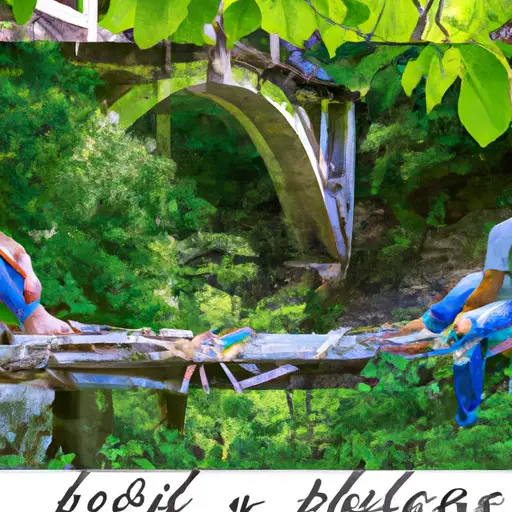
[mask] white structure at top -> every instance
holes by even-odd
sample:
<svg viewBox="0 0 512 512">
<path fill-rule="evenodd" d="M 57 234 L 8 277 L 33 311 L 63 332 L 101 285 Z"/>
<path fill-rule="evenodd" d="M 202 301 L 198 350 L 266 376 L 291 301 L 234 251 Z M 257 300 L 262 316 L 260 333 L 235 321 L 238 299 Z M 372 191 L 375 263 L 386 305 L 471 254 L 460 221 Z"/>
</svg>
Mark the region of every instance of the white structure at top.
<svg viewBox="0 0 512 512">
<path fill-rule="evenodd" d="M 88 33 L 87 38 L 87 42 L 97 42 L 98 38 L 98 0 L 84 0 L 84 12 L 82 13 L 68 6 L 62 4 L 54 0 L 37 0 L 36 9 L 52 17 L 63 21 L 67 23 L 87 29 Z"/>
</svg>

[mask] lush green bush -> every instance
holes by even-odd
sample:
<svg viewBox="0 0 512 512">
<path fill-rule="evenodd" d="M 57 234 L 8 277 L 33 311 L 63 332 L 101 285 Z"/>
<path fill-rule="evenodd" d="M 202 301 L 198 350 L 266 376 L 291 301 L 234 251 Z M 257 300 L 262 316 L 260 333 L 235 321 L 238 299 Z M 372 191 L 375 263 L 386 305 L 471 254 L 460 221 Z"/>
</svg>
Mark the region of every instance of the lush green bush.
<svg viewBox="0 0 512 512">
<path fill-rule="evenodd" d="M 118 468 L 154 467 L 158 468 L 275 469 L 507 469 L 510 465 L 512 399 L 506 390 L 502 367 L 488 378 L 487 391 L 493 390 L 484 403 L 479 422 L 471 428 L 461 430 L 454 422 L 455 397 L 448 376 L 451 372 L 449 361 L 434 361 L 425 366 L 389 356 L 369 364 L 362 375 L 379 380 L 378 385 L 372 389 L 364 384 L 357 391 L 348 389 L 303 391 L 293 391 L 293 415 L 288 405 L 285 391 L 252 391 L 239 396 L 230 391 L 214 391 L 208 396 L 201 390 L 192 390 L 189 398 L 185 438 L 180 438 L 177 432 L 155 427 L 158 422 L 156 401 L 147 390 L 133 393 L 118 392 L 115 396 L 116 412 L 116 430 L 102 450 L 104 466 Z"/>
</svg>

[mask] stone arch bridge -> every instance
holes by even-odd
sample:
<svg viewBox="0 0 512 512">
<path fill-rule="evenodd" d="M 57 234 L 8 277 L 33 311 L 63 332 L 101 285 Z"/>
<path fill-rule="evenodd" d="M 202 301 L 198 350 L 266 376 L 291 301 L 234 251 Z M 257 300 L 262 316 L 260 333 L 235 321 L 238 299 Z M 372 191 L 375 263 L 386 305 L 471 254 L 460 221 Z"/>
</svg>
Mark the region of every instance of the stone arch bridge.
<svg viewBox="0 0 512 512">
<path fill-rule="evenodd" d="M 180 90 L 211 99 L 236 118 L 248 133 L 267 166 L 285 215 L 297 238 L 306 262 L 338 264 L 340 278 L 346 273 L 351 249 L 354 201 L 355 147 L 355 95 L 330 82 L 311 77 L 289 64 L 272 62 L 271 57 L 253 48 L 238 44 L 231 52 L 230 84 L 207 81 L 210 51 L 191 45 L 162 45 L 144 51 L 131 44 L 109 44 L 67 43 L 62 50 L 76 62 L 93 64 L 107 85 L 100 88 L 99 95 L 105 109 L 113 113 L 121 127 L 127 128 L 147 112 L 156 113 L 158 146 L 163 153 L 170 155 L 170 96 Z"/>
</svg>

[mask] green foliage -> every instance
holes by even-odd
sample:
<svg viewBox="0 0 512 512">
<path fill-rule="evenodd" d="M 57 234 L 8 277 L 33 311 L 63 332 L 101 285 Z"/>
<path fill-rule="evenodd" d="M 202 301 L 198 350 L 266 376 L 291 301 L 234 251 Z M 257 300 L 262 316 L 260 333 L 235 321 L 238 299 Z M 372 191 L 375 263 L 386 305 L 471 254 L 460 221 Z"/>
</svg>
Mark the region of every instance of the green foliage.
<svg viewBox="0 0 512 512">
<path fill-rule="evenodd" d="M 437 199 L 427 219 L 427 225 L 435 227 L 439 227 L 444 225 L 446 212 L 445 211 L 445 203 L 449 197 L 443 191 Z"/>
<path fill-rule="evenodd" d="M 155 398 L 149 391 L 115 392 L 116 416 L 115 430 L 102 449 L 105 468 L 136 469 L 190 469 L 194 467 L 212 469 L 388 469 L 504 469 L 509 466 L 510 448 L 505 440 L 511 435 L 512 399 L 503 388 L 503 373 L 490 374 L 485 392 L 496 386 L 500 389 L 485 400 L 478 424 L 468 429 L 458 429 L 453 419 L 455 396 L 449 379 L 444 378 L 451 373 L 451 362 L 446 359 L 422 363 L 408 361 L 398 356 L 384 354 L 368 364 L 361 375 L 379 382 L 372 387 L 364 383 L 353 389 L 294 391 L 292 396 L 293 416 L 284 391 L 249 391 L 240 396 L 228 391 L 213 390 L 209 396 L 201 390 L 191 390 L 188 403 L 185 436 L 181 438 L 177 432 L 154 426 L 159 422 Z"/>
<path fill-rule="evenodd" d="M 391 315 L 396 322 L 410 321 L 415 319 L 421 316 L 424 312 L 423 308 L 413 307 L 408 308 L 396 308 L 391 311 Z"/>
<path fill-rule="evenodd" d="M 331 62 L 326 63 L 322 63 L 322 66 L 336 82 L 344 85 L 353 91 L 358 91 L 364 96 L 370 88 L 373 77 L 378 73 L 380 69 L 393 63 L 396 58 L 407 51 L 407 47 L 397 46 L 383 46 L 376 49 L 368 55 L 355 55 L 348 59 L 342 54 Z M 365 52 L 365 45 L 357 45 L 358 52 Z"/>
<path fill-rule="evenodd" d="M 497 57 L 485 49 L 478 46 L 461 46 L 459 49 L 464 67 L 459 103 L 459 115 L 462 123 L 473 137 L 484 147 L 501 135 L 508 129 L 512 118 L 512 107 L 510 98 L 509 67 L 504 67 Z"/>
<path fill-rule="evenodd" d="M 508 75 L 510 67 L 498 48 L 486 48 L 476 45 L 464 45 L 452 47 L 445 52 L 440 48 L 429 45 L 422 51 L 419 58 L 408 63 L 402 79 L 405 91 L 409 96 L 421 79 L 428 72 L 426 95 L 428 113 L 435 105 L 440 103 L 444 94 L 459 75 L 462 81 L 458 107 L 459 116 L 463 125 L 482 147 L 486 146 L 504 133 L 509 127 L 512 116 L 512 106 L 510 98 L 510 84 Z M 438 52 L 444 52 L 441 60 Z"/>
<path fill-rule="evenodd" d="M 25 463 L 25 459 L 23 456 L 15 455 L 0 455 L 0 468 L 5 468 L 10 469 L 23 467 Z"/>
<path fill-rule="evenodd" d="M 224 28 L 228 41 L 228 47 L 232 47 L 235 43 L 243 37 L 255 31 L 261 25 L 261 12 L 255 0 L 239 0 L 224 8 Z"/>
<path fill-rule="evenodd" d="M 28 22 L 32 16 L 34 10 L 36 6 L 37 0 L 6 0 L 6 3 L 11 6 L 13 14 L 18 25 L 22 25 Z"/>
<path fill-rule="evenodd" d="M 0 323 L 3 323 L 9 326 L 18 326 L 19 322 L 17 318 L 11 310 L 6 306 L 2 303 L 0 303 Z"/>
<path fill-rule="evenodd" d="M 48 462 L 47 469 L 60 470 L 65 468 L 72 463 L 75 458 L 75 454 L 71 453 L 72 454 L 59 454 L 58 458 L 52 460 Z"/>
<path fill-rule="evenodd" d="M 459 50 L 453 47 L 445 52 L 441 59 L 437 51 L 431 58 L 426 85 L 426 108 L 428 114 L 436 105 L 440 104 L 444 95 L 459 75 L 461 64 L 461 58 Z"/>
<path fill-rule="evenodd" d="M 95 108 L 94 87 L 99 83 L 95 74 L 86 68 L 75 68 L 62 58 L 56 45 L 9 45 L 0 56 L 6 75 L 0 95 L 4 108 L 2 120 L 6 127 L 0 135 L 3 149 L 2 164 L 7 176 L 0 185 L 5 199 L 0 208 L 1 225 L 32 254 L 36 254 L 34 267 L 43 284 L 43 302 L 54 314 L 116 325 L 136 326 L 166 324 L 171 321 L 174 309 L 170 303 L 171 289 L 167 283 L 179 275 L 174 239 L 201 229 L 214 209 L 195 194 L 193 180 L 175 181 L 175 164 L 167 159 L 149 154 L 144 141 L 127 134 L 93 113 Z"/>
</svg>

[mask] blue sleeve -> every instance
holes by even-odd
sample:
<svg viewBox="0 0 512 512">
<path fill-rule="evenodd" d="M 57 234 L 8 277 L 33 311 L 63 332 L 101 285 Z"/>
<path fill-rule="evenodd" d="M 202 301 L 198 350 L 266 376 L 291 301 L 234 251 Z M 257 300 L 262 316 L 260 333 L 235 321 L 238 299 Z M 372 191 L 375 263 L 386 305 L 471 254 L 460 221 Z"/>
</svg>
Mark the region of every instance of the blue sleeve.
<svg viewBox="0 0 512 512">
<path fill-rule="evenodd" d="M 21 325 L 34 311 L 41 302 L 37 301 L 27 305 L 24 297 L 24 278 L 8 263 L 0 256 L 0 301 L 10 309 L 18 319 Z"/>
</svg>

